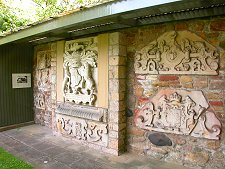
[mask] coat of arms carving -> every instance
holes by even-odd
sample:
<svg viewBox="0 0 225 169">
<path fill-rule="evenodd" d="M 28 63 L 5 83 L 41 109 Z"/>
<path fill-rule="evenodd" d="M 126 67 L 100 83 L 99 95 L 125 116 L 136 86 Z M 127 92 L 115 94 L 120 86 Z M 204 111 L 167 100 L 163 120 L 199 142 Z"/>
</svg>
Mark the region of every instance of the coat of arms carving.
<svg viewBox="0 0 225 169">
<path fill-rule="evenodd" d="M 151 130 L 163 132 L 173 133 L 177 134 L 190 135 L 198 137 L 203 137 L 211 139 L 218 139 L 221 129 L 221 125 L 215 115 L 211 112 L 206 111 L 209 106 L 206 100 L 201 91 L 194 91 L 178 90 L 166 89 L 160 91 L 154 98 L 148 101 L 139 107 L 136 111 L 136 116 L 135 120 L 137 125 L 141 128 Z M 206 127 L 210 125 L 210 128 Z"/>
<path fill-rule="evenodd" d="M 90 38 L 86 39 L 80 40 L 67 41 L 65 45 L 64 64 L 64 72 L 63 89 L 63 93 L 66 101 L 73 102 L 79 104 L 95 105 L 97 97 L 96 95 L 97 91 L 97 63 L 98 52 L 97 47 L 97 43 L 95 38 Z"/>
</svg>

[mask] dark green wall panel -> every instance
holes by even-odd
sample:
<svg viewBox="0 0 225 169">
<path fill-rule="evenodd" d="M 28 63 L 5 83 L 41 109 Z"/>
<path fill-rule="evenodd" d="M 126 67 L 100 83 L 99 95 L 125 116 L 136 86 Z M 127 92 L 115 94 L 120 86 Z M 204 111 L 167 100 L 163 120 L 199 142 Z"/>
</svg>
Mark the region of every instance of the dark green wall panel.
<svg viewBox="0 0 225 169">
<path fill-rule="evenodd" d="M 32 46 L 16 45 L 10 45 L 12 46 L 6 45 L 8 46 L 1 46 L 0 49 L 0 127 L 32 121 L 34 116 L 33 109 L 33 99 L 32 88 L 28 88 L 12 89 L 12 73 L 31 73 L 32 76 L 32 68 L 33 48 Z"/>
</svg>

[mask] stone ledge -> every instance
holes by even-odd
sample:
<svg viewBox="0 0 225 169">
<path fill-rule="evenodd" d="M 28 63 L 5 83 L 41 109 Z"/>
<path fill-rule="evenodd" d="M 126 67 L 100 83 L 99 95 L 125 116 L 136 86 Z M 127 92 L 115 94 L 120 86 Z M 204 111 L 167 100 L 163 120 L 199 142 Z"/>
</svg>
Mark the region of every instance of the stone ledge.
<svg viewBox="0 0 225 169">
<path fill-rule="evenodd" d="M 81 118 L 97 121 L 102 121 L 106 122 L 107 113 L 107 109 L 94 107 L 86 106 L 82 106 L 66 103 L 62 103 L 60 104 L 59 104 L 56 110 L 56 113 L 71 116 Z"/>
</svg>

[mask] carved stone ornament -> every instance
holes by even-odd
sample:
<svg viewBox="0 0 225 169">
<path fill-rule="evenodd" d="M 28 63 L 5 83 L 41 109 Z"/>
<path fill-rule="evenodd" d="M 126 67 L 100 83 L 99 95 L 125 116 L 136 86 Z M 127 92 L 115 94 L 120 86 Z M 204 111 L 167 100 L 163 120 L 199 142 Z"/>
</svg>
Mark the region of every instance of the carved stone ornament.
<svg viewBox="0 0 225 169">
<path fill-rule="evenodd" d="M 200 37 L 188 31 L 171 31 L 165 33 L 142 49 L 135 54 L 135 61 L 134 65 L 136 74 L 192 74 L 217 75 L 217 73 L 219 62 L 219 54 L 215 47 L 214 47 L 208 43 Z"/>
<path fill-rule="evenodd" d="M 50 51 L 38 51 L 37 54 L 37 67 L 38 69 L 42 69 L 49 68 L 51 65 L 51 58 L 52 52 Z"/>
<path fill-rule="evenodd" d="M 80 140 L 84 140 L 88 142 L 106 147 L 108 142 L 108 131 L 107 124 L 89 121 L 82 119 L 69 116 L 60 114 L 56 114 L 57 126 L 57 131 L 63 135 L 70 136 L 76 139 Z"/>
<path fill-rule="evenodd" d="M 63 104 L 59 104 L 56 110 L 56 113 L 62 114 L 66 115 L 71 116 L 82 118 L 97 121 L 102 121 L 106 122 L 107 116 L 107 109 L 100 108 L 87 106 L 83 106 L 77 105 L 66 103 L 61 103 Z"/>
<path fill-rule="evenodd" d="M 50 90 L 51 86 L 50 77 L 50 70 L 48 69 L 44 69 L 42 70 L 38 70 L 37 73 L 37 83 L 38 89 L 43 90 Z"/>
<path fill-rule="evenodd" d="M 34 96 L 35 106 L 36 108 L 41 109 L 45 109 L 45 98 L 44 100 L 45 97 L 43 93 L 39 92 L 40 93 L 36 93 L 38 94 Z"/>
<path fill-rule="evenodd" d="M 73 102 L 77 104 L 95 105 L 96 100 L 97 98 L 96 93 L 97 95 L 97 62 L 98 52 L 96 38 L 89 38 L 87 39 L 79 40 L 67 41 L 65 45 L 64 64 L 64 72 L 63 89 L 63 93 L 66 101 Z"/>
<path fill-rule="evenodd" d="M 209 106 L 206 100 L 201 91 L 194 91 L 178 90 L 166 89 L 160 91 L 154 98 L 146 102 L 137 109 L 136 110 L 136 115 L 135 119 L 136 125 L 141 128 L 156 131 L 171 133 L 187 135 L 191 135 L 197 137 L 201 137 L 211 139 L 219 139 L 218 135 L 220 134 L 221 129 L 221 125 L 219 121 L 216 117 L 213 112 L 205 112 Z"/>
</svg>

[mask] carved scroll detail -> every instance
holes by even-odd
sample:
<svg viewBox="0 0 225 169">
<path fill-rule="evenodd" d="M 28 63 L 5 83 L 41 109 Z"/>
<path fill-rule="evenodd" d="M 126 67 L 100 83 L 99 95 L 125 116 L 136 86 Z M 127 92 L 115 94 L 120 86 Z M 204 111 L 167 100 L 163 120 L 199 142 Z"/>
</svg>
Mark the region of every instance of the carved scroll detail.
<svg viewBox="0 0 225 169">
<path fill-rule="evenodd" d="M 63 90 L 64 96 L 66 101 L 73 102 L 77 104 L 83 104 L 94 105 L 97 98 L 96 94 L 97 92 L 97 87 L 96 89 L 97 83 L 96 77 L 97 67 L 97 59 L 98 53 L 96 43 L 94 38 L 88 38 L 90 39 L 86 39 L 77 41 L 70 41 L 66 42 L 65 46 L 64 63 L 64 74 L 65 72 L 63 83 Z"/>
<path fill-rule="evenodd" d="M 84 140 L 88 142 L 91 142 L 95 144 L 103 146 L 107 146 L 108 138 L 108 131 L 107 124 L 88 121 L 86 121 L 86 120 L 73 117 L 60 114 L 56 114 L 57 126 L 57 131 L 64 135 L 70 136 L 79 140 Z"/>
<path fill-rule="evenodd" d="M 213 113 L 206 112 L 208 105 L 201 91 L 190 91 L 179 90 L 165 89 L 167 90 L 162 90 L 150 101 L 148 101 L 136 110 L 136 123 L 139 127 L 150 130 L 179 134 L 190 135 L 197 137 L 202 137 L 212 139 L 218 139 L 218 134 L 220 133 L 221 127 L 220 123 L 216 117 Z M 194 130 L 193 134 L 190 133 Z"/>
<path fill-rule="evenodd" d="M 213 112 L 205 111 L 207 112 L 200 116 L 199 121 L 197 125 L 191 134 L 192 136 L 197 137 L 202 137 L 210 139 L 214 139 L 218 140 L 220 138 L 221 128 L 221 124 L 219 120 L 217 118 Z"/>
<path fill-rule="evenodd" d="M 83 106 L 66 103 L 61 103 L 63 104 L 59 104 L 56 110 L 56 113 L 62 114 L 66 115 L 71 116 L 82 118 L 97 121 L 102 121 L 106 122 L 107 114 L 107 109 L 92 107 L 87 106 Z"/>
<path fill-rule="evenodd" d="M 190 32 L 186 31 L 170 31 L 162 35 L 157 39 L 146 46 L 136 53 L 134 66 L 135 68 L 135 73 L 140 74 L 197 74 L 214 75 L 218 74 L 217 71 L 219 63 L 219 53 L 215 50 L 217 49 L 196 35 Z"/>
</svg>

